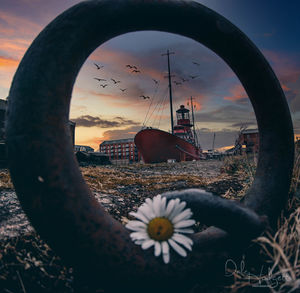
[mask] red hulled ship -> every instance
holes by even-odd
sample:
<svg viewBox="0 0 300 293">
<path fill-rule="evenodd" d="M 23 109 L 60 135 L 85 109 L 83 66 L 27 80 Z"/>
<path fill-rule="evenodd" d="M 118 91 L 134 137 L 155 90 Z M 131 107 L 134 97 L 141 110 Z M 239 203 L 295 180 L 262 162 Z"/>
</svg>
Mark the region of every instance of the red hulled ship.
<svg viewBox="0 0 300 293">
<path fill-rule="evenodd" d="M 193 134 L 191 127 L 193 126 L 190 121 L 189 112 L 191 112 L 182 105 L 176 112 L 177 116 L 177 125 L 174 126 L 173 130 L 173 134 L 157 129 L 148 128 L 144 129 L 137 133 L 134 139 L 136 145 L 145 163 L 155 163 L 166 162 L 169 160 L 174 160 L 178 162 L 183 161 L 199 160 L 202 152 L 200 147 L 196 143 L 195 130 Z"/>
<path fill-rule="evenodd" d="M 134 141 L 145 163 L 155 163 L 166 162 L 169 160 L 174 160 L 178 162 L 183 161 L 198 160 L 201 158 L 202 152 L 200 145 L 198 145 L 194 122 L 194 113 L 193 100 L 191 96 L 192 124 L 189 115 L 190 110 L 186 109 L 183 104 L 176 112 L 177 116 L 177 125 L 173 125 L 172 89 L 170 66 L 170 54 L 175 54 L 168 51 L 162 56 L 167 56 L 168 64 L 169 95 L 170 101 L 171 130 L 172 134 L 158 129 L 149 128 L 143 129 L 136 134 Z"/>
</svg>

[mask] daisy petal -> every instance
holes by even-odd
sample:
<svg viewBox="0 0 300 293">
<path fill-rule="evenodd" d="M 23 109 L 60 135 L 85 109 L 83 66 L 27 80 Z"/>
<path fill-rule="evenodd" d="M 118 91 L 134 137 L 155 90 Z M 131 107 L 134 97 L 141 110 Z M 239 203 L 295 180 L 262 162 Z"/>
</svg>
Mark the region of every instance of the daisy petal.
<svg viewBox="0 0 300 293">
<path fill-rule="evenodd" d="M 154 213 L 156 217 L 160 217 L 161 216 L 160 213 L 161 196 L 161 195 L 160 194 L 158 195 L 157 196 L 153 198 L 153 207 Z"/>
<path fill-rule="evenodd" d="M 174 209 L 172 213 L 170 214 L 169 219 L 172 220 L 173 220 L 173 218 L 177 216 L 185 207 L 186 206 L 186 202 L 180 202 Z"/>
<path fill-rule="evenodd" d="M 152 210 L 148 205 L 145 204 L 143 205 L 140 207 L 139 206 L 138 213 L 140 213 L 145 217 L 146 217 L 148 221 L 152 219 L 155 216 Z"/>
<path fill-rule="evenodd" d="M 169 246 L 167 242 L 165 241 L 164 240 L 161 244 L 162 246 L 162 250 L 164 263 L 167 263 L 165 264 L 169 263 L 170 258 L 169 251 Z"/>
<path fill-rule="evenodd" d="M 175 227 L 174 231 L 178 233 L 180 233 L 193 234 L 194 233 L 193 229 L 176 229 Z"/>
<path fill-rule="evenodd" d="M 167 242 L 165 241 L 164 240 L 161 244 L 162 248 L 162 253 L 165 254 L 169 252 L 169 246 Z"/>
<path fill-rule="evenodd" d="M 149 236 L 144 232 L 134 232 L 130 234 L 131 239 L 134 240 L 148 240 L 149 238 Z"/>
<path fill-rule="evenodd" d="M 172 239 L 168 239 L 168 241 L 170 245 L 177 253 L 183 257 L 186 257 L 187 255 L 186 251 L 181 247 L 174 241 Z"/>
<path fill-rule="evenodd" d="M 168 218 L 170 214 L 173 210 L 175 205 L 175 199 L 174 201 L 173 199 L 169 201 L 165 212 L 165 217 L 166 217 Z"/>
<path fill-rule="evenodd" d="M 137 231 L 145 230 L 146 228 L 146 224 L 140 221 L 131 221 L 127 223 L 125 227 L 130 230 Z"/>
<path fill-rule="evenodd" d="M 128 214 L 138 219 L 147 224 L 149 221 L 142 213 L 140 213 L 131 212 Z"/>
<path fill-rule="evenodd" d="M 177 240 L 181 239 L 182 241 L 186 241 L 190 244 L 192 245 L 193 244 L 193 240 L 190 238 L 184 235 L 178 233 L 174 233 L 172 237 L 172 239 L 173 237 L 175 241 L 180 242 Z"/>
<path fill-rule="evenodd" d="M 174 227 L 177 228 L 183 228 L 191 226 L 195 224 L 195 220 L 183 220 L 185 221 L 181 221 L 175 224 Z"/>
<path fill-rule="evenodd" d="M 145 203 L 146 201 L 146 203 L 149 207 L 154 214 L 153 207 L 153 200 L 149 198 L 146 198 Z"/>
<path fill-rule="evenodd" d="M 161 253 L 161 249 L 162 251 L 161 247 L 161 243 L 157 241 L 155 243 L 155 252 L 154 254 L 157 258 Z"/>
<path fill-rule="evenodd" d="M 166 199 L 164 196 L 161 200 L 160 209 L 160 216 L 163 217 L 165 216 L 166 206 Z"/>
<path fill-rule="evenodd" d="M 168 264 L 170 260 L 170 256 L 169 251 L 167 254 L 163 254 L 163 260 L 165 264 Z"/>
<path fill-rule="evenodd" d="M 144 250 L 149 248 L 155 244 L 155 241 L 152 239 L 148 239 L 150 240 L 147 240 L 142 243 L 142 249 L 144 249 Z"/>
<path fill-rule="evenodd" d="M 179 214 L 173 218 L 172 223 L 175 224 L 180 221 L 184 220 L 189 219 L 192 215 L 193 214 L 190 209 L 186 209 Z"/>
<path fill-rule="evenodd" d="M 173 233 L 172 239 L 176 242 L 182 245 L 187 248 L 187 249 L 191 251 L 192 249 L 193 241 L 189 238 L 183 235 L 175 233 L 174 235 Z"/>
<path fill-rule="evenodd" d="M 144 241 L 145 240 L 136 240 L 133 242 L 137 245 L 141 245 Z"/>
</svg>

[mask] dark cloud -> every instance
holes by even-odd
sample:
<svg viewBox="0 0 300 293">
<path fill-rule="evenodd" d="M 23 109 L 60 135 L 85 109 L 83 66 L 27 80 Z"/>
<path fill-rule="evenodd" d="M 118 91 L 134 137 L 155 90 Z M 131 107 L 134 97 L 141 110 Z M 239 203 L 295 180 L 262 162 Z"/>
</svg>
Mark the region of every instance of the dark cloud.
<svg viewBox="0 0 300 293">
<path fill-rule="evenodd" d="M 245 119 L 247 124 L 248 123 L 254 123 L 256 122 L 255 117 L 253 110 L 251 111 L 248 107 L 244 107 L 237 105 L 229 105 L 227 106 L 223 106 L 215 110 L 207 112 L 199 112 L 195 114 L 195 120 L 199 122 L 203 122 L 230 123 L 234 124 L 239 123 L 245 123 Z"/>
<path fill-rule="evenodd" d="M 224 129 L 220 131 L 209 131 L 208 132 L 206 128 L 204 128 L 204 132 L 201 128 L 197 133 L 198 139 L 201 146 L 203 150 L 212 149 L 213 147 L 213 139 L 214 141 L 214 148 L 221 148 L 221 147 L 234 145 L 235 141 L 238 136 L 238 130 L 234 130 Z M 214 137 L 214 133 L 215 135 L 215 140 Z"/>
<path fill-rule="evenodd" d="M 106 120 L 99 117 L 97 117 L 89 115 L 84 115 L 79 117 L 71 120 L 76 123 L 77 126 L 86 127 L 93 127 L 108 128 L 112 128 L 124 126 L 135 125 L 141 124 L 132 120 L 121 117 L 115 117 L 114 119 L 110 120 Z"/>
<path fill-rule="evenodd" d="M 238 128 L 247 128 L 251 126 L 252 128 L 252 126 L 256 126 L 257 125 L 256 123 L 252 121 L 253 122 L 240 122 L 232 124 L 231 127 Z"/>
<path fill-rule="evenodd" d="M 190 80 L 181 86 L 173 86 L 174 94 L 174 98 L 176 99 L 176 93 L 178 93 L 178 99 L 182 98 L 182 96 L 186 96 L 188 88 L 200 94 L 209 95 L 220 92 L 218 91 L 224 88 L 227 77 L 234 78 L 235 75 L 226 63 L 213 52 L 193 40 L 187 39 L 182 39 L 171 45 L 174 49 L 175 55 L 171 55 L 171 69 L 173 76 L 174 74 L 173 80 L 181 81 L 181 77 Z M 150 50 L 147 52 L 143 52 L 143 56 L 140 56 L 141 60 L 141 63 L 148 67 L 154 68 L 158 71 L 167 73 L 167 62 L 166 57 L 157 58 L 166 51 L 163 47 Z M 192 79 L 188 76 L 197 76 L 197 78 Z M 196 66 L 193 62 L 200 64 Z"/>
<path fill-rule="evenodd" d="M 124 139 L 129 138 L 133 138 L 137 132 L 141 130 L 141 127 L 139 126 L 132 126 L 125 129 L 119 130 L 121 129 L 113 130 L 109 130 L 104 132 L 102 137 L 99 139 L 102 141 L 109 140 Z"/>
</svg>

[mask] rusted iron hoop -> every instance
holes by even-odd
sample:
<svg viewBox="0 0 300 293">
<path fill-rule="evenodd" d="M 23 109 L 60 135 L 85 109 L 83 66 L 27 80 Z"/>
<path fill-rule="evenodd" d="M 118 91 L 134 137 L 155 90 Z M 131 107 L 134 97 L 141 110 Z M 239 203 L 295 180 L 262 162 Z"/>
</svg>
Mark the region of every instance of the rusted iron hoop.
<svg viewBox="0 0 300 293">
<path fill-rule="evenodd" d="M 168 266 L 164 265 L 148 251 L 144 251 L 132 244 L 126 231 L 121 224 L 112 219 L 95 200 L 84 182 L 73 154 L 69 130 L 67 126 L 72 89 L 77 75 L 82 65 L 88 57 L 97 47 L 113 37 L 129 32 L 145 30 L 155 30 L 169 32 L 189 37 L 205 45 L 221 57 L 234 71 L 245 88 L 252 103 L 257 119 L 260 135 L 260 153 L 255 180 L 244 201 L 245 205 L 260 215 L 267 215 L 272 222 L 277 217 L 287 198 L 293 164 L 293 132 L 291 118 L 285 97 L 276 76 L 262 54 L 242 32 L 227 20 L 215 12 L 195 2 L 159 0 L 152 1 L 136 0 L 93 0 L 82 2 L 60 15 L 45 28 L 35 40 L 24 56 L 15 75 L 10 92 L 7 129 L 7 143 L 10 171 L 15 188 L 24 210 L 40 235 L 67 261 L 74 265 L 83 268 L 96 279 L 101 278 L 101 283 L 118 286 L 133 285 L 148 283 L 150 289 L 153 284 L 153 277 L 169 288 L 171 279 L 174 286 L 192 280 L 208 280 L 220 265 L 234 244 L 227 233 L 222 230 L 213 228 L 196 235 L 194 251 L 185 259 L 172 256 L 172 261 Z M 119 278 L 118 284 L 111 281 Z"/>
</svg>

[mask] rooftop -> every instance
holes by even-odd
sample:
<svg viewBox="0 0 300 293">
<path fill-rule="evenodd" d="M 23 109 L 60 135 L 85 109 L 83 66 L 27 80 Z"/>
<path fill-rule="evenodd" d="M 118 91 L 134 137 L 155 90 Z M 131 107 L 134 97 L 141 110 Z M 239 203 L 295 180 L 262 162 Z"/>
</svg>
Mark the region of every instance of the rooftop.
<svg viewBox="0 0 300 293">
<path fill-rule="evenodd" d="M 244 134 L 252 134 L 260 132 L 257 130 L 259 129 L 244 129 L 246 130 L 242 130 L 241 133 Z"/>
<path fill-rule="evenodd" d="M 128 139 L 123 139 L 113 140 L 103 141 L 100 145 L 112 144 L 117 143 L 121 143 L 132 142 L 135 140 L 132 138 L 126 138 Z"/>
</svg>

